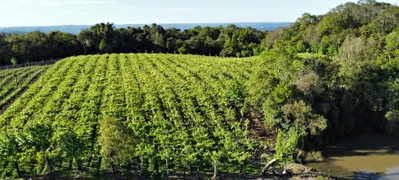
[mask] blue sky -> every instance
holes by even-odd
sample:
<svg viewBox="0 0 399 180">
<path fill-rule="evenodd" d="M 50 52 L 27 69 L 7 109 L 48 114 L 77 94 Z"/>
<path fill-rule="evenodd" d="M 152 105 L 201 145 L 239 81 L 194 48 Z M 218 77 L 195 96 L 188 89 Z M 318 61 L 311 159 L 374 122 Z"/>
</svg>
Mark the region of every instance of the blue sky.
<svg viewBox="0 0 399 180">
<path fill-rule="evenodd" d="M 193 0 L 90 0 L 0 0 L 0 27 L 13 26 L 30 26 L 53 25 L 91 25 L 100 22 L 113 22 L 117 24 L 163 23 L 209 23 L 232 22 L 291 22 L 296 20 L 299 16 L 305 12 L 313 14 L 322 14 L 327 12 L 332 8 L 349 0 Z M 397 3 L 399 0 L 386 0 L 384 2 Z"/>
</svg>

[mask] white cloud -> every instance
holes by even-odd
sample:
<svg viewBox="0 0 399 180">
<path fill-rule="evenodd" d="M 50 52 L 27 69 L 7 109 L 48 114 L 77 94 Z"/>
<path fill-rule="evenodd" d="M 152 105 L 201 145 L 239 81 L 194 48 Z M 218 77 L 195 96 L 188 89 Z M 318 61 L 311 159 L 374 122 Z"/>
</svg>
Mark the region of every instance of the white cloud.
<svg viewBox="0 0 399 180">
<path fill-rule="evenodd" d="M 194 10 L 190 8 L 171 8 L 169 9 L 168 10 L 168 11 L 173 12 L 191 12 Z"/>
</svg>

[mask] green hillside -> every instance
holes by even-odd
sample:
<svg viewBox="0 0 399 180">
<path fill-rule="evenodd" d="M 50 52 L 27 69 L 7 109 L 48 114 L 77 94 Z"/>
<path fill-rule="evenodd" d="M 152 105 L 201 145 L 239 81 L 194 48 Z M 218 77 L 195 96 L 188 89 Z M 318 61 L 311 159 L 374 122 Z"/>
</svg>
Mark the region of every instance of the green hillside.
<svg viewBox="0 0 399 180">
<path fill-rule="evenodd" d="M 249 126 L 248 109 L 244 102 L 245 90 L 244 84 L 252 72 L 252 68 L 259 61 L 255 58 L 238 59 L 185 55 L 118 54 L 120 55 L 95 55 L 68 58 L 57 63 L 51 68 L 14 103 L 8 109 L 0 118 L 0 125 L 5 132 L 2 136 L 15 137 L 21 145 L 16 151 L 8 152 L 11 156 L 0 164 L 5 167 L 5 173 L 11 173 L 13 165 L 18 164 L 20 173 L 29 174 L 41 173 L 45 169 L 55 171 L 70 167 L 82 168 L 89 167 L 102 169 L 110 166 L 115 167 L 123 166 L 127 170 L 144 169 L 153 174 L 164 172 L 166 167 L 170 172 L 181 172 L 193 168 L 203 171 L 211 171 L 212 167 L 219 169 L 232 168 L 238 170 L 254 158 L 253 153 L 259 142 L 252 138 L 253 134 Z M 9 145 L 14 144 L 8 140 Z"/>
<path fill-rule="evenodd" d="M 33 66 L 29 67 L 21 68 L 5 70 L 0 70 L 0 114 L 20 95 L 32 84 L 40 77 L 40 75 L 44 73 L 50 66 Z"/>
</svg>

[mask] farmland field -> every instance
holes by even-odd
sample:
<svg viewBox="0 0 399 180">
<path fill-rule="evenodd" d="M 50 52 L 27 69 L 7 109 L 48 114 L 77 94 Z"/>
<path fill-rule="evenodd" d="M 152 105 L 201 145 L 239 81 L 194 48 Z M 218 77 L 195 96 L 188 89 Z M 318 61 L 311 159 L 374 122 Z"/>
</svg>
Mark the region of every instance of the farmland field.
<svg viewBox="0 0 399 180">
<path fill-rule="evenodd" d="M 32 67 L 18 68 L 19 69 L 0 70 L 0 115 L 2 111 L 20 95 L 32 84 L 39 78 L 41 74 L 45 73 L 50 66 L 30 66 Z"/>
<path fill-rule="evenodd" d="M 135 3 L 138 9 L 150 9 L 153 24 L 140 27 L 120 27 L 111 22 L 99 22 L 73 34 L 56 30 L 51 32 L 34 31 L 26 33 L 0 33 L 0 70 L 0 83 L 0 179 L 233 179 L 399 179 L 399 20 L 399 5 L 373 0 L 362 0 L 355 2 L 344 2 L 323 14 L 311 14 L 312 5 L 301 3 L 275 3 L 257 4 L 256 11 L 262 8 L 295 7 L 304 13 L 299 17 L 290 17 L 294 21 L 272 31 L 259 30 L 254 27 L 241 27 L 240 23 L 221 26 L 196 26 L 191 29 L 156 25 L 172 15 L 174 21 L 195 21 L 195 14 L 169 4 L 170 13 L 160 13 L 161 1 L 155 7 L 151 4 Z M 68 18 L 53 18 L 57 23 L 83 21 L 92 16 L 99 20 L 128 21 L 129 17 L 118 11 L 108 17 L 101 11 L 91 13 L 85 18 L 76 19 L 72 15 L 82 15 L 77 8 L 75 13 L 68 13 Z M 22 28 L 26 23 L 45 24 L 48 18 L 36 18 L 31 22 L 14 12 L 12 17 L 3 19 L 5 24 L 15 24 Z M 88 6 L 121 7 L 130 7 L 127 1 L 114 3 L 79 3 Z M 252 6 L 244 7 L 238 2 L 222 4 L 228 9 L 251 11 Z M 238 18 L 250 21 L 263 18 L 253 13 L 236 13 Z M 234 16 L 213 16 L 208 14 L 208 19 L 229 18 L 234 22 Z M 42 16 L 47 16 L 53 8 L 43 7 Z M 206 3 L 203 8 L 213 9 L 216 3 Z M 56 62 L 49 66 L 19 67 Z M 145 22 L 148 16 L 132 16 Z M 188 8 L 196 8 L 194 3 L 186 1 Z M 16 13 L 20 7 L 10 3 Z M 69 6 L 57 2 L 57 6 Z M 201 21 L 207 20 L 201 13 Z M 324 3 L 315 6 L 329 5 Z"/>
<path fill-rule="evenodd" d="M 236 171 L 245 169 L 245 164 L 252 161 L 255 148 L 259 146 L 258 141 L 251 137 L 253 133 L 249 127 L 248 111 L 244 101 L 244 85 L 257 61 L 257 57 L 243 59 L 182 55 L 136 54 L 113 54 L 72 57 L 62 60 L 54 65 L 14 103 L 0 117 L 0 126 L 7 136 L 24 137 L 15 159 L 10 158 L 0 164 L 9 169 L 18 165 L 19 171 L 28 174 L 40 173 L 44 169 L 59 170 L 67 167 L 106 168 L 109 164 L 129 170 L 138 170 L 152 173 L 203 170 L 234 168 Z M 108 131 L 119 132 L 121 137 L 106 136 Z M 25 72 L 41 72 L 37 69 L 33 68 Z M 13 70 L 17 73 L 23 74 L 22 70 Z M 118 150 L 123 151 L 119 156 Z"/>
</svg>

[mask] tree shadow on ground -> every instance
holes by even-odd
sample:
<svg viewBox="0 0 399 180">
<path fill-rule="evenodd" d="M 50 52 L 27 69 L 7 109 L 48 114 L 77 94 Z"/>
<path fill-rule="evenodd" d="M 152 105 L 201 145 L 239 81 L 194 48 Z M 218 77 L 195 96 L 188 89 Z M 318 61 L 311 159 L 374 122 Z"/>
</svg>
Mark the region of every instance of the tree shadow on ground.
<svg viewBox="0 0 399 180">
<path fill-rule="evenodd" d="M 394 154 L 399 152 L 399 139 L 382 133 L 372 133 L 370 134 L 362 135 L 354 137 L 348 138 L 336 144 L 337 145 L 327 147 L 323 153 L 326 158 L 338 156 L 366 156 L 370 154 Z"/>
</svg>

